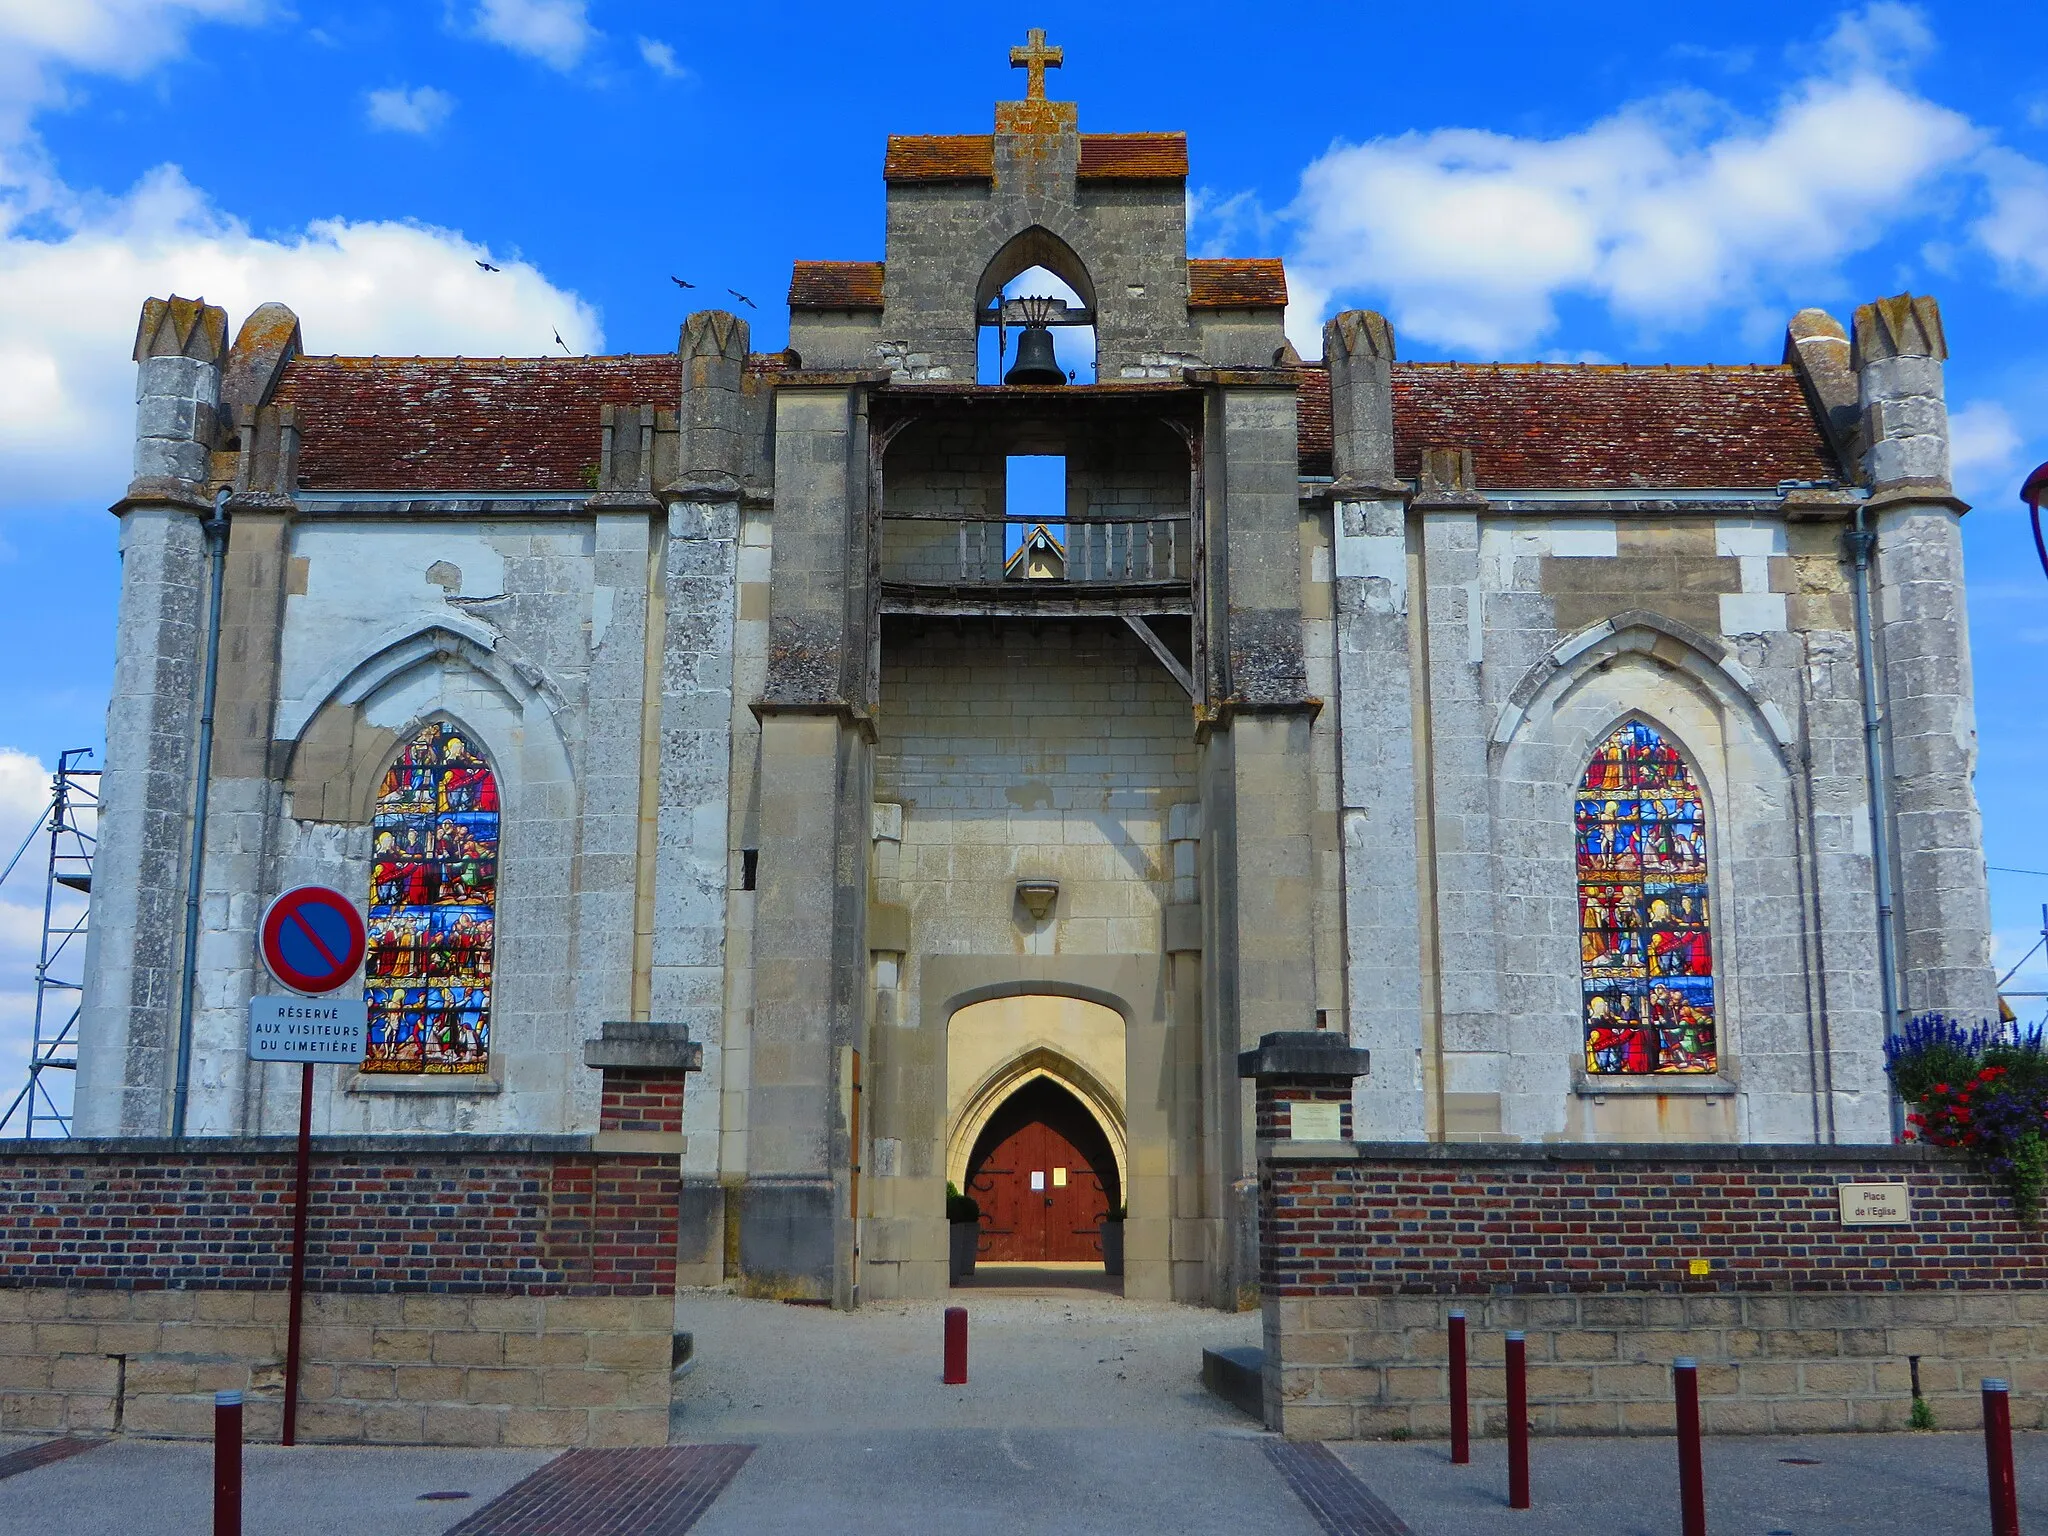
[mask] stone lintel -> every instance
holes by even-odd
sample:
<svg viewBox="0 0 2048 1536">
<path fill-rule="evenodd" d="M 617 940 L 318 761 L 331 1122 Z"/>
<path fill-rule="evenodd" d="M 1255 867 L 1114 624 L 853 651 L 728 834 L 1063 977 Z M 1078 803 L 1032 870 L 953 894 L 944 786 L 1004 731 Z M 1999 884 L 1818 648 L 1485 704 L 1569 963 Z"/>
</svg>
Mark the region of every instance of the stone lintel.
<svg viewBox="0 0 2048 1536">
<path fill-rule="evenodd" d="M 654 1021 L 604 1021 L 600 1038 L 584 1042 L 585 1066 L 596 1069 L 648 1072 L 697 1072 L 702 1069 L 703 1045 L 690 1040 L 685 1024 Z"/>
<path fill-rule="evenodd" d="M 143 1136 L 77 1137 L 60 1140 L 0 1139 L 0 1156 L 10 1160 L 164 1156 L 195 1157 L 290 1153 L 298 1144 L 295 1134 L 237 1135 L 174 1137 Z M 415 1133 L 335 1135 L 316 1133 L 311 1140 L 315 1151 L 322 1154 L 365 1154 L 379 1157 L 417 1155 L 462 1157 L 495 1154 L 579 1155 L 590 1150 L 591 1137 L 586 1134 L 517 1134 Z"/>
<path fill-rule="evenodd" d="M 117 517 L 138 509 L 167 507 L 189 511 L 202 515 L 211 515 L 214 503 L 203 486 L 194 482 L 168 477 L 145 477 L 132 481 L 125 495 L 108 509 Z"/>
<path fill-rule="evenodd" d="M 1576 1096 L 1598 1098 L 1604 1097 L 1689 1096 L 1720 1097 L 1734 1095 L 1739 1089 L 1732 1075 L 1691 1073 L 1597 1075 L 1586 1072 L 1583 1065 L 1577 1065 L 1574 1072 L 1573 1091 Z"/>
<path fill-rule="evenodd" d="M 1228 697 L 1210 709 L 1198 710 L 1197 740 L 1206 741 L 1208 734 L 1215 729 L 1229 729 L 1239 717 L 1260 718 L 1304 715 L 1312 722 L 1322 711 L 1325 701 L 1319 697 L 1310 696 L 1296 699 L 1274 700 L 1248 700 Z"/>
<path fill-rule="evenodd" d="M 493 1073 L 410 1073 L 357 1071 L 348 1080 L 345 1091 L 352 1095 L 414 1095 L 434 1097 L 468 1097 L 497 1095 L 503 1091 L 503 1082 Z"/>
<path fill-rule="evenodd" d="M 1320 488 L 1333 499 L 1342 501 L 1393 500 L 1410 501 L 1415 495 L 1412 487 L 1398 480 L 1382 481 L 1358 477 L 1340 476 Z"/>
<path fill-rule="evenodd" d="M 646 490 L 628 489 L 596 492 L 587 498 L 586 507 L 592 514 L 633 514 L 656 515 L 664 510 L 662 498 Z"/>
<path fill-rule="evenodd" d="M 660 501 L 668 503 L 681 502 L 704 504 L 730 504 L 746 498 L 747 488 L 738 477 L 722 474 L 684 476 L 662 487 L 658 493 Z"/>
<path fill-rule="evenodd" d="M 1296 391 L 1300 381 L 1300 371 L 1293 367 L 1280 366 L 1269 368 L 1189 368 L 1182 370 L 1185 383 L 1199 387 L 1226 387 Z"/>
<path fill-rule="evenodd" d="M 232 494 L 225 507 L 231 517 L 238 515 L 275 515 L 289 518 L 297 514 L 299 508 L 297 500 L 290 495 L 264 491 L 242 491 Z"/>
<path fill-rule="evenodd" d="M 1783 496 L 1781 511 L 1787 522 L 1816 522 L 1847 519 L 1862 499 L 1847 489 L 1802 488 L 1789 491 Z"/>
<path fill-rule="evenodd" d="M 1655 1167 L 1694 1162 L 1757 1164 L 1857 1164 L 1880 1163 L 1919 1166 L 1968 1163 L 1968 1154 L 1916 1144 L 1714 1143 L 1621 1142 L 1481 1143 L 1377 1142 L 1343 1143 L 1341 1152 L 1325 1154 L 1326 1160 L 1371 1163 L 1421 1162 L 1480 1166 L 1505 1163 L 1565 1163 L 1634 1164 Z M 1275 1142 L 1275 1157 L 1287 1157 L 1287 1142 Z"/>
<path fill-rule="evenodd" d="M 1369 1051 L 1350 1046 L 1342 1034 L 1326 1031 L 1285 1031 L 1264 1034 L 1256 1048 L 1238 1054 L 1238 1075 L 1264 1082 L 1278 1078 L 1356 1078 L 1369 1074 Z"/>
<path fill-rule="evenodd" d="M 1865 509 L 1874 513 L 1905 505 L 1944 507 L 1960 515 L 1970 511 L 1970 504 L 1957 497 L 1948 482 L 1934 481 L 1901 480 L 1889 483 L 1874 491 L 1864 503 Z"/>
<path fill-rule="evenodd" d="M 810 388 L 841 388 L 886 385 L 893 375 L 887 370 L 862 369 L 832 370 L 823 369 L 813 370 L 796 369 L 761 375 L 764 380 L 777 390 Z"/>
<path fill-rule="evenodd" d="M 757 719 L 764 721 L 771 717 L 814 715 L 836 717 L 844 726 L 858 731 L 868 743 L 873 744 L 877 738 L 873 718 L 869 712 L 857 705 L 841 699 L 811 700 L 776 700 L 758 698 L 748 706 Z"/>
</svg>

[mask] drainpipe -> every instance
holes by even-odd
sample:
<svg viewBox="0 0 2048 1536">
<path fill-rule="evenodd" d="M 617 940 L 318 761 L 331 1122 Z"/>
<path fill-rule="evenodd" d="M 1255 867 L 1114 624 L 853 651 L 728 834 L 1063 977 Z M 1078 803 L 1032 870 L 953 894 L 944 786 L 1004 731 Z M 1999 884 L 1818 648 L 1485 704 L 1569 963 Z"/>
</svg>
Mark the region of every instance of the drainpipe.
<svg viewBox="0 0 2048 1536">
<path fill-rule="evenodd" d="M 1867 525 L 1867 508 L 1859 503 L 1845 542 L 1852 561 L 1852 581 L 1867 762 L 1871 786 L 1870 808 L 1877 916 L 1880 983 L 1886 1040 L 1891 1041 L 1899 1032 L 1899 1003 L 1895 948 L 1894 906 L 1889 775 L 1882 736 L 1882 719 L 1870 602 L 1870 568 L 1877 535 Z M 1887 1090 L 1895 1142 L 1904 1131 L 1903 1104 L 1897 1093 Z"/>
<path fill-rule="evenodd" d="M 221 632 L 228 489 L 217 491 L 213 516 L 203 524 L 210 568 L 210 594 L 202 706 L 198 742 L 195 799 L 189 855 L 180 991 L 176 1070 L 171 1132 L 174 1139 L 185 1136 L 190 1080 L 197 949 L 199 940 L 204 854 Z"/>
</svg>

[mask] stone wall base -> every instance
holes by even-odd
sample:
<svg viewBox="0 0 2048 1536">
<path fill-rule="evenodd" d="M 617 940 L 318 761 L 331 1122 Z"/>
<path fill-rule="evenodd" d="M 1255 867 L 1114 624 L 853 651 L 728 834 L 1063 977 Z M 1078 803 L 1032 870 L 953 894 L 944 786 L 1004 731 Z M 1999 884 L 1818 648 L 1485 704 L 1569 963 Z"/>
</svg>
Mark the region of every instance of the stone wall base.
<svg viewBox="0 0 2048 1536">
<path fill-rule="evenodd" d="M 667 1441 L 673 1311 L 670 1297 L 326 1294 L 306 1298 L 298 1435 L 304 1442 L 476 1446 L 659 1446 Z M 164 1438 L 210 1438 L 215 1390 L 243 1389 L 247 1439 L 273 1442 L 280 1438 L 288 1298 L 279 1291 L 0 1289 L 0 1431 L 11 1433 L 121 1432 Z"/>
<path fill-rule="evenodd" d="M 1979 1427 L 1982 1377 L 2008 1378 L 2015 1426 L 2048 1429 L 2048 1292 L 1919 1290 L 1855 1293 L 1600 1294 L 1451 1297 L 1266 1298 L 1264 1396 L 1266 1425 L 1293 1440 L 1449 1436 L 1447 1347 L 1448 1313 L 1461 1308 L 1467 1315 L 1473 1431 L 1488 1436 L 1505 1434 L 1504 1334 L 1512 1328 L 1526 1331 L 1531 1426 L 1539 1434 L 1670 1434 L 1674 1428 L 1671 1361 L 1696 1357 L 1704 1428 L 1718 1434 L 1904 1429 L 1911 1407 L 1911 1360 L 1917 1356 L 1921 1389 L 1941 1429 Z"/>
</svg>

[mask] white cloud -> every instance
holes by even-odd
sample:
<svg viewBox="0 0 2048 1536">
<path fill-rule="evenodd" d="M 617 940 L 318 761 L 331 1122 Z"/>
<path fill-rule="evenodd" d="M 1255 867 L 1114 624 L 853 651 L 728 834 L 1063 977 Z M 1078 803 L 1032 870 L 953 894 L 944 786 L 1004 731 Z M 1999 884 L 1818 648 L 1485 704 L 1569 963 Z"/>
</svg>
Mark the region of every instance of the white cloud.
<svg viewBox="0 0 2048 1536">
<path fill-rule="evenodd" d="M 446 121 L 456 104 L 452 96 L 430 85 L 416 88 L 396 87 L 371 91 L 367 99 L 367 118 L 373 127 L 392 131 L 422 135 L 429 133 Z"/>
<path fill-rule="evenodd" d="M 20 840 L 46 807 L 50 794 L 52 771 L 30 754 L 11 747 L 0 746 L 0 861 L 11 857 Z"/>
<path fill-rule="evenodd" d="M 2000 509 L 2017 506 L 2023 438 L 2008 408 L 1994 400 L 1976 400 L 1950 413 L 1950 440 L 1953 481 L 1961 497 L 1980 505 Z"/>
<path fill-rule="evenodd" d="M 574 69 L 597 35 L 587 19 L 585 0 L 481 0 L 474 15 L 478 33 L 512 50 L 533 57 L 560 71 Z"/>
<path fill-rule="evenodd" d="M 686 80 L 692 77 L 692 72 L 688 67 L 680 63 L 673 47 L 665 42 L 640 36 L 637 41 L 640 54 L 646 64 L 664 77 L 673 80 Z"/>
<path fill-rule="evenodd" d="M 1383 294 L 1398 329 L 1421 340 L 1489 356 L 1529 350 L 1557 325 L 1556 302 L 1567 295 L 1590 295 L 1626 319 L 1651 327 L 1694 327 L 1715 310 L 1746 307 L 1827 275 L 1843 257 L 1873 244 L 1933 177 L 1973 153 L 1982 136 L 1963 116 L 1921 98 L 1874 71 L 1812 77 L 1798 85 L 1766 123 L 1748 123 L 1711 98 L 1686 94 L 1633 105 L 1573 135 L 1542 141 L 1468 129 L 1446 129 L 1336 147 L 1308 167 L 1290 214 L 1299 229 L 1292 274 L 1297 343 L 1311 343 L 1325 307 L 1339 293 Z M 1859 33 L 1856 56 L 1871 57 L 1877 45 Z"/>
<path fill-rule="evenodd" d="M 0 232 L 0 283 L 14 298 L 0 313 L 0 455 L 11 468 L 0 488 L 0 505 L 111 498 L 126 481 L 133 427 L 131 347 L 136 314 L 144 297 L 175 292 L 225 306 L 234 325 L 261 301 L 282 300 L 300 315 L 308 347 L 321 353 L 513 355 L 551 352 L 554 327 L 577 352 L 602 350 L 602 328 L 596 312 L 573 293 L 557 288 L 531 265 L 499 256 L 457 232 L 409 223 L 321 219 L 295 235 L 261 236 L 215 206 L 174 167 L 163 167 L 122 197 L 74 200 L 63 237 L 47 240 Z M 482 257 L 504 269 L 484 274 L 474 264 Z"/>
<path fill-rule="evenodd" d="M 1991 200 L 1989 210 L 1972 228 L 1972 232 L 1997 261 L 2006 280 L 2016 286 L 2036 290 L 2048 288 L 2048 168 L 2008 149 L 1991 148 L 1978 158 Z"/>
<path fill-rule="evenodd" d="M 20 138 L 34 109 L 63 99 L 62 73 L 76 69 L 135 79 L 183 51 L 186 32 L 196 21 L 251 22 L 263 17 L 268 0 L 0 0 L 0 141 Z"/>
</svg>

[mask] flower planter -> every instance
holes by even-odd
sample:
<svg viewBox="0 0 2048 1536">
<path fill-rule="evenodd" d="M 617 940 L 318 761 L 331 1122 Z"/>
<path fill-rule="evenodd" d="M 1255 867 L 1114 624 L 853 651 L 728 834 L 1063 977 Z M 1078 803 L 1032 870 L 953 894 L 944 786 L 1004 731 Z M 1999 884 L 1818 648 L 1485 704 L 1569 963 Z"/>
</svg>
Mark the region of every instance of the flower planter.
<svg viewBox="0 0 2048 1536">
<path fill-rule="evenodd" d="M 1124 1270 L 1124 1222 L 1120 1220 L 1104 1220 L 1100 1226 L 1100 1243 L 1106 1274 L 1112 1277 L 1122 1277 Z"/>
<path fill-rule="evenodd" d="M 950 1223 L 950 1281 L 956 1283 L 974 1274 L 981 1231 L 979 1221 Z"/>
</svg>

